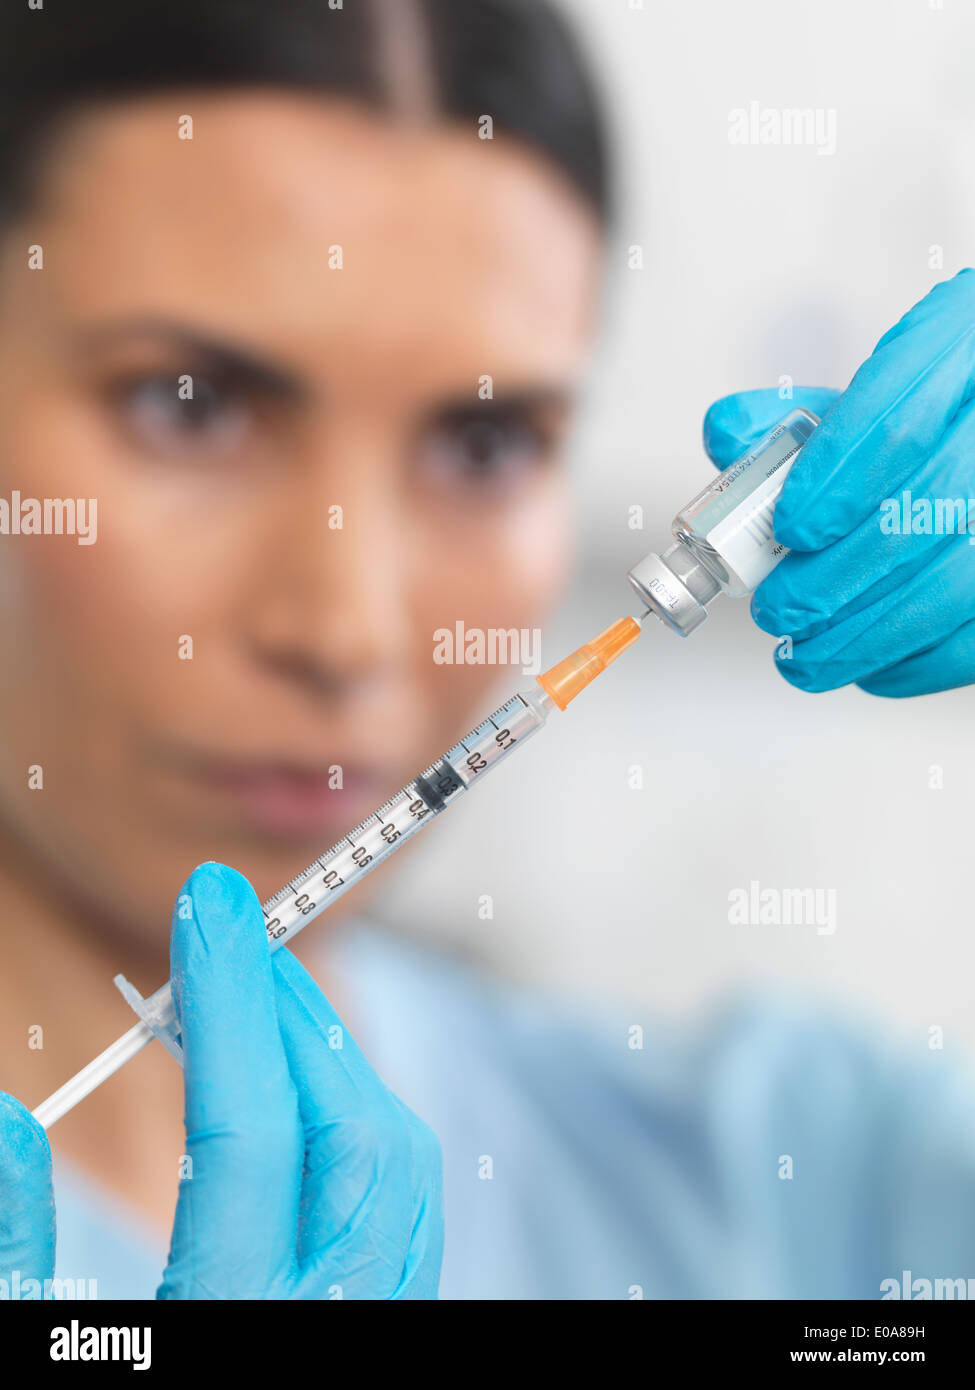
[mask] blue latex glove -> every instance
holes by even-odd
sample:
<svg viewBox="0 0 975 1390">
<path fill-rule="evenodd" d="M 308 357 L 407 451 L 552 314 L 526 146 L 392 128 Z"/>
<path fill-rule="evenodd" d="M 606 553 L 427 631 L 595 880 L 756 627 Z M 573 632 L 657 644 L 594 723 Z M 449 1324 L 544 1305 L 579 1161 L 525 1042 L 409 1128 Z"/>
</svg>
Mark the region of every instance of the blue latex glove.
<svg viewBox="0 0 975 1390">
<path fill-rule="evenodd" d="M 52 1180 L 51 1156 L 46 1133 L 25 1107 L 9 1095 L 0 1092 L 0 1277 L 5 1283 L 3 1296 L 12 1299 L 39 1299 L 50 1294 L 50 1281 L 54 1274 L 55 1240 L 55 1214 Z"/>
<path fill-rule="evenodd" d="M 187 1146 L 193 1176 L 181 1181 L 169 1263 L 158 1295 L 163 1298 L 399 1299 L 436 1297 L 442 1247 L 440 1155 L 436 1137 L 381 1082 L 310 975 L 285 948 L 270 956 L 259 901 L 247 880 L 229 868 L 210 863 L 194 871 L 174 914 L 171 975 L 184 1048 Z M 190 915 L 184 920 L 179 908 L 188 898 Z"/>
<path fill-rule="evenodd" d="M 158 1295 L 162 1299 L 434 1299 L 437 1295 L 442 1246 L 440 1149 L 434 1134 L 380 1081 L 309 974 L 285 948 L 270 956 L 259 902 L 248 881 L 230 868 L 208 863 L 194 871 L 176 904 L 171 943 L 173 989 L 184 1047 L 187 1141 L 169 1261 Z M 17 1102 L 0 1095 L 0 1266 L 51 1274 L 54 1244 L 49 1152 L 43 1132 Z"/>
<path fill-rule="evenodd" d="M 967 534 L 884 533 L 895 513 L 881 504 L 910 490 L 913 499 L 964 499 L 970 537 L 975 535 L 975 393 L 975 271 L 967 270 L 938 285 L 884 336 L 844 393 L 798 387 L 787 401 L 775 390 L 746 392 L 719 400 L 708 410 L 704 427 L 705 448 L 716 465 L 725 468 L 792 408 L 802 405 L 825 418 L 790 472 L 774 512 L 774 535 L 792 551 L 753 594 L 751 614 L 764 631 L 793 638 L 791 655 L 776 653 L 777 668 L 790 683 L 815 693 L 854 683 L 873 694 L 908 697 L 975 683 L 975 548 Z"/>
</svg>

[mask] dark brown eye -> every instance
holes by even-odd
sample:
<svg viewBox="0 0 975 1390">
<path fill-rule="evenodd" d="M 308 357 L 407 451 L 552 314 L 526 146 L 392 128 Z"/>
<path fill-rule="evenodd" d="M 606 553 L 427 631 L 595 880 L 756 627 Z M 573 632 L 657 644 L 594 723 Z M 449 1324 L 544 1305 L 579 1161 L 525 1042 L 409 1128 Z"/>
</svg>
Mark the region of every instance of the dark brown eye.
<svg viewBox="0 0 975 1390">
<path fill-rule="evenodd" d="M 482 419 L 438 426 L 424 439 L 420 452 L 420 465 L 429 478 L 441 485 L 479 489 L 503 489 L 514 485 L 531 473 L 547 458 L 552 443 L 544 432 L 526 421 Z"/>
<path fill-rule="evenodd" d="M 154 452 L 183 454 L 200 453 L 227 453 L 241 442 L 250 423 L 250 410 L 242 398 L 216 381 L 197 375 L 190 379 L 163 374 L 125 381 L 115 392 L 116 407 L 130 433 L 143 445 Z"/>
</svg>

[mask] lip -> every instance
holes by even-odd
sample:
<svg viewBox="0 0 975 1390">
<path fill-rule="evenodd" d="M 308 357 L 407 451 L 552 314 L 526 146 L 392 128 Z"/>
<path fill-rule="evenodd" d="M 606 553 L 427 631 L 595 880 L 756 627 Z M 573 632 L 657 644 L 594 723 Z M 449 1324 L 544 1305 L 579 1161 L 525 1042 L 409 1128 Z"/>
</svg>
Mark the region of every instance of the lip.
<svg viewBox="0 0 975 1390">
<path fill-rule="evenodd" d="M 271 836 L 303 839 L 330 833 L 335 836 L 357 824 L 371 808 L 386 799 L 393 791 L 388 774 L 375 767 L 347 763 L 311 766 L 285 761 L 228 761 L 196 758 L 179 762 L 179 771 L 191 778 L 198 795 L 229 807 L 252 829 Z"/>
</svg>

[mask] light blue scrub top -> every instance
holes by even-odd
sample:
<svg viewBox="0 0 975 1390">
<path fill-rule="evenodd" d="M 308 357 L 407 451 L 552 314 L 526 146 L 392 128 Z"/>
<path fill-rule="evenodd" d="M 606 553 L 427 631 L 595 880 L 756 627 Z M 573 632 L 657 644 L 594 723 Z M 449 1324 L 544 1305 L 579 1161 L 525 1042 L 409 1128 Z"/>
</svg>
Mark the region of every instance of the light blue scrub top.
<svg viewBox="0 0 975 1390">
<path fill-rule="evenodd" d="M 345 934 L 327 957 L 362 1046 L 387 1084 L 437 1131 L 444 1151 L 446 1240 L 441 1297 L 462 1299 L 793 1298 L 881 1298 L 884 1279 L 971 1279 L 975 1288 L 975 1091 L 945 1050 L 929 1050 L 926 1030 L 895 1056 L 859 1029 L 792 997 L 741 996 L 694 1031 L 647 1019 L 634 1007 L 570 1012 L 538 994 L 491 978 L 455 959 L 367 926 Z M 97 1277 L 99 1298 L 152 1298 L 166 1260 L 165 1244 L 61 1158 L 55 1158 L 59 1278 Z"/>
</svg>

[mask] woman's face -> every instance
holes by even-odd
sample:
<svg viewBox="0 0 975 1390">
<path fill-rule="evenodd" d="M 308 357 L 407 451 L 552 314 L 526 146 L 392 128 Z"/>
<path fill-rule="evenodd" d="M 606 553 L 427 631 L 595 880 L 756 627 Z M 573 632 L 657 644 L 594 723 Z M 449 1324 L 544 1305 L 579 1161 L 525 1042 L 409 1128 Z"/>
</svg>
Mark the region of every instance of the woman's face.
<svg viewBox="0 0 975 1390">
<path fill-rule="evenodd" d="M 97 540 L 84 546 L 75 535 L 0 535 L 0 720 L 0 813 L 8 846 L 30 851 L 103 926 L 159 942 L 175 893 L 196 862 L 211 857 L 239 867 L 265 898 L 461 734 L 498 669 L 433 661 L 436 628 L 533 628 L 563 581 L 567 552 L 564 481 L 555 458 L 584 363 L 598 277 L 599 234 L 593 217 L 540 157 L 502 139 L 479 141 L 473 125 L 406 130 L 337 102 L 295 95 L 243 94 L 158 96 L 88 114 L 55 148 L 30 215 L 6 235 L 0 267 L 0 497 L 96 499 Z M 194 116 L 193 139 L 177 138 L 182 113 Z M 28 247 L 43 248 L 43 268 L 28 268 Z"/>
</svg>

